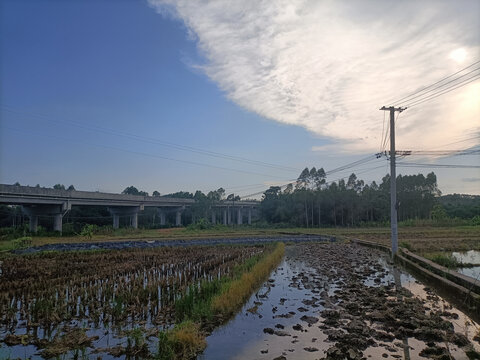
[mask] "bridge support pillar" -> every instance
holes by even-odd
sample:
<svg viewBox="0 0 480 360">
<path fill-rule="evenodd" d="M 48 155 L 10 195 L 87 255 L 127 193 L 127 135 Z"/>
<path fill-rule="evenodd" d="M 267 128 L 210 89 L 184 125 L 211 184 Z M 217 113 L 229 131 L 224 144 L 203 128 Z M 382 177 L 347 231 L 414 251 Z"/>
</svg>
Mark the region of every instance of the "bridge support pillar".
<svg viewBox="0 0 480 360">
<path fill-rule="evenodd" d="M 175 225 L 178 227 L 182 225 L 182 220 L 181 215 L 182 211 L 181 210 L 177 210 L 176 213 L 176 218 Z"/>
<path fill-rule="evenodd" d="M 227 210 L 227 214 L 228 218 L 227 221 L 228 225 L 231 225 L 232 223 L 232 215 L 230 207 L 228 207 Z"/>
<path fill-rule="evenodd" d="M 54 219 L 53 230 L 61 233 L 62 231 L 62 220 L 63 214 L 61 213 L 56 213 L 58 214 L 54 214 Z"/>
<path fill-rule="evenodd" d="M 139 228 L 138 227 L 138 212 L 133 213 L 130 218 L 131 226 L 135 229 Z"/>
<path fill-rule="evenodd" d="M 165 226 L 166 224 L 166 215 L 164 210 L 160 209 L 158 209 L 158 211 L 160 219 L 160 224 L 161 226 Z"/>
<path fill-rule="evenodd" d="M 240 206 L 237 210 L 237 223 L 238 225 L 242 225 L 243 221 L 242 214 L 243 216 L 242 212 L 242 208 Z"/>
<path fill-rule="evenodd" d="M 223 225 L 227 225 L 227 209 L 223 209 Z"/>
<path fill-rule="evenodd" d="M 120 221 L 119 223 L 120 216 L 119 215 L 114 213 L 113 215 L 112 213 L 113 219 L 113 228 L 118 230 L 119 226 Z"/>
<path fill-rule="evenodd" d="M 113 207 L 108 207 L 108 209 L 113 218 L 113 227 L 118 230 L 120 223 L 120 216 L 130 216 L 130 226 L 134 228 L 138 228 L 138 213 L 140 210 L 140 206 L 111 206 Z"/>
<path fill-rule="evenodd" d="M 211 223 L 214 225 L 216 225 L 216 215 L 215 210 L 212 210 L 211 219 Z"/>
<path fill-rule="evenodd" d="M 66 205 L 26 205 L 22 206 L 23 212 L 29 216 L 30 220 L 30 231 L 37 232 L 38 226 L 38 216 L 46 216 L 53 217 L 53 230 L 62 233 L 62 220 L 63 216 L 70 208 Z"/>
<path fill-rule="evenodd" d="M 252 213 L 252 207 L 249 207 L 248 210 L 248 225 L 251 225 Z"/>
<path fill-rule="evenodd" d="M 30 215 L 29 218 L 29 228 L 30 232 L 36 233 L 38 228 L 38 215 Z"/>
</svg>

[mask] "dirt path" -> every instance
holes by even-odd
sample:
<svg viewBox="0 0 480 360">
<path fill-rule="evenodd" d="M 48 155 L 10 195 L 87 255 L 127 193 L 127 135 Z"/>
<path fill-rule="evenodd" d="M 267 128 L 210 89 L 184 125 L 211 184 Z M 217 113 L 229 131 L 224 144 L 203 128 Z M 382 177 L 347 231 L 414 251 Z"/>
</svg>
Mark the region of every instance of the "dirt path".
<svg viewBox="0 0 480 360">
<path fill-rule="evenodd" d="M 288 248 L 286 258 L 262 289 L 252 298 L 242 312 L 229 324 L 215 331 L 208 339 L 208 346 L 201 359 L 349 359 L 353 360 L 366 358 L 375 359 L 480 359 L 480 338 L 476 337 L 479 326 L 409 275 L 391 266 L 383 254 L 376 250 L 348 244 L 298 244 Z"/>
</svg>

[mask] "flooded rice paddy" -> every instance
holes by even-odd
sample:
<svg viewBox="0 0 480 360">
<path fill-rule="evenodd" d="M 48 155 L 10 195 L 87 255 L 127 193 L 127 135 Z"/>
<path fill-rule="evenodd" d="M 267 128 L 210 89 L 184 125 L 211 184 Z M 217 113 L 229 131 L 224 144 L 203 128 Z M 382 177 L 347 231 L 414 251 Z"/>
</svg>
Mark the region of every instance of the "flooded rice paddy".
<svg viewBox="0 0 480 360">
<path fill-rule="evenodd" d="M 172 326 L 178 313 L 175 305 L 192 287 L 199 286 L 202 281 L 210 281 L 229 274 L 235 266 L 264 251 L 265 246 L 219 246 L 214 247 L 163 248 L 89 252 L 43 253 L 32 255 L 6 257 L 0 265 L 0 359 L 54 358 L 61 356 L 66 359 L 75 358 L 114 358 L 117 354 L 125 358 L 125 350 L 133 341 L 146 341 L 154 349 L 158 331 Z"/>
<path fill-rule="evenodd" d="M 213 331 L 207 339 L 207 348 L 198 359 L 306 359 L 480 359 L 480 330 L 479 325 L 406 272 L 391 264 L 383 252 L 358 245 L 338 243 L 306 243 L 288 246 L 283 261 L 237 315 L 229 322 Z M 38 359 L 47 357 L 47 343 L 61 336 L 77 339 L 77 349 L 58 358 L 112 359 L 129 357 L 118 350 L 134 339 L 134 331 L 139 327 L 145 328 L 150 348 L 155 349 L 157 329 L 168 329 L 174 323 L 175 303 L 190 285 L 228 274 L 232 267 L 265 250 L 262 246 L 163 248 L 97 252 L 94 256 L 78 253 L 32 255 L 7 259 L 0 268 L 0 358 Z"/>
<path fill-rule="evenodd" d="M 288 247 L 285 259 L 259 291 L 253 295 L 242 311 L 228 324 L 215 330 L 207 339 L 208 347 L 199 359 L 365 359 L 461 359 L 480 358 L 479 328 L 477 324 L 410 275 L 390 264 L 384 254 L 372 249 L 344 244 L 306 244 Z"/>
</svg>

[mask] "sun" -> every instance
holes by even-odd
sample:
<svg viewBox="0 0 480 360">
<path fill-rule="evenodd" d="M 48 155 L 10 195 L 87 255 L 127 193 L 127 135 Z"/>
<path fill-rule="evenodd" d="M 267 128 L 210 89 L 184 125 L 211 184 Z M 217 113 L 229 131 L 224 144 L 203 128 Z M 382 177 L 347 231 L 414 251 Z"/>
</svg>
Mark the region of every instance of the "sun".
<svg viewBox="0 0 480 360">
<path fill-rule="evenodd" d="M 459 48 L 450 52 L 449 57 L 451 59 L 457 62 L 458 63 L 462 63 L 465 59 L 467 55 L 467 51 L 463 48 Z"/>
</svg>

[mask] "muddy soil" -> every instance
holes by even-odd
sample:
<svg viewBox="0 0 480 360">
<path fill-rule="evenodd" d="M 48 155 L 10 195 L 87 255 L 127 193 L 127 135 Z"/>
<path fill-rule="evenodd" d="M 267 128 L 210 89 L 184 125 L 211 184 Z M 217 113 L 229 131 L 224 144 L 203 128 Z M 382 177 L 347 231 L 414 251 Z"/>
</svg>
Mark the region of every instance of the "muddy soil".
<svg viewBox="0 0 480 360">
<path fill-rule="evenodd" d="M 338 244 L 299 244 L 287 248 L 286 258 L 258 293 L 254 295 L 241 313 L 227 325 L 214 331 L 207 340 L 208 346 L 201 359 L 349 359 L 480 359 L 479 327 L 474 322 L 434 293 L 432 289 L 419 283 L 411 276 L 390 264 L 385 254 L 373 249 L 356 245 Z"/>
</svg>

